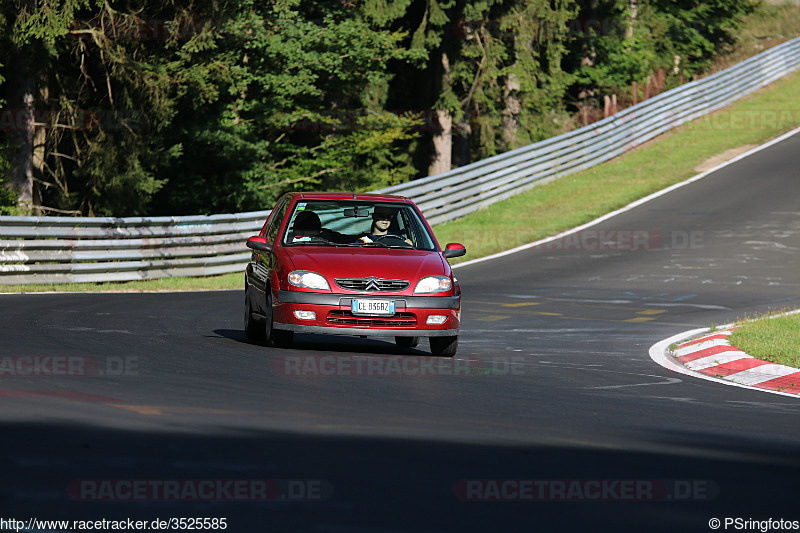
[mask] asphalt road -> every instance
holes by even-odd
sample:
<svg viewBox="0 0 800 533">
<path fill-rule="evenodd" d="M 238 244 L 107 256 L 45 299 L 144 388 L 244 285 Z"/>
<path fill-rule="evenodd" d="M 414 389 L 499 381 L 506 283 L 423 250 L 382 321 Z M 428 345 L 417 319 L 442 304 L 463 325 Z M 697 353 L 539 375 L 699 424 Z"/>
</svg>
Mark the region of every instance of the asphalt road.
<svg viewBox="0 0 800 533">
<path fill-rule="evenodd" d="M 0 519 L 116 520 L 120 519 L 223 518 L 230 531 L 707 531 L 710 519 L 721 519 L 721 530 L 758 530 L 764 519 L 800 521 L 800 400 L 722 385 L 669 372 L 648 358 L 651 344 L 684 330 L 729 322 L 750 313 L 800 304 L 800 135 L 562 241 L 456 270 L 464 292 L 462 336 L 456 361 L 435 360 L 423 349 L 400 355 L 391 343 L 369 339 L 299 335 L 293 349 L 273 349 L 246 343 L 241 324 L 243 294 L 239 291 L 163 294 L 60 294 L 0 296 L 0 452 Z"/>
</svg>

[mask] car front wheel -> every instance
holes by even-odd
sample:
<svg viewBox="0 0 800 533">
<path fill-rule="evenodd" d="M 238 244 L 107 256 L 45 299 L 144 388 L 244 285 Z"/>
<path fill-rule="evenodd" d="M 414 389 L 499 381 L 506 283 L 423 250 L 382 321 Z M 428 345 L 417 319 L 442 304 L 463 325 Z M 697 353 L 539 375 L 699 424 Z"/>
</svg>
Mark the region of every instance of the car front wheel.
<svg viewBox="0 0 800 533">
<path fill-rule="evenodd" d="M 266 316 L 264 334 L 268 346 L 281 347 L 281 348 L 288 347 L 293 343 L 293 332 L 285 330 L 278 330 L 273 327 L 273 321 L 272 294 L 270 289 L 268 286 L 266 293 L 266 301 L 265 312 Z"/>
<path fill-rule="evenodd" d="M 455 355 L 458 347 L 458 336 L 444 336 L 440 337 L 430 337 L 429 342 L 432 355 L 437 356 L 445 356 L 450 357 Z"/>
<path fill-rule="evenodd" d="M 253 317 L 252 309 L 248 292 L 247 287 L 245 287 L 244 325 L 245 336 L 249 341 L 256 342 L 262 342 L 264 339 L 264 329 L 263 324 Z"/>
<path fill-rule="evenodd" d="M 420 338 L 418 337 L 401 337 L 399 336 L 395 338 L 396 345 L 400 348 L 405 349 L 415 348 L 419 344 Z"/>
</svg>

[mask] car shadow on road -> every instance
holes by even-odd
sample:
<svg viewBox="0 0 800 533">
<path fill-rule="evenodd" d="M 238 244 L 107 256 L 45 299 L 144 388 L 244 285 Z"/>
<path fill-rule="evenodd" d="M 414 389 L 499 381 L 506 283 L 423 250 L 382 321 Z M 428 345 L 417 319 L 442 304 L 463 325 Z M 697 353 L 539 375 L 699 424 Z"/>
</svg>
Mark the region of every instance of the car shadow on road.
<svg viewBox="0 0 800 533">
<path fill-rule="evenodd" d="M 692 436 L 692 450 L 678 446 L 672 451 L 635 451 L 605 447 L 547 444 L 466 443 L 451 439 L 401 438 L 274 431 L 245 427 L 203 425 L 185 413 L 172 418 L 149 416 L 156 426 L 151 430 L 120 429 L 55 421 L 4 423 L 2 449 L 5 465 L 0 474 L 0 507 L 5 517 L 20 516 L 64 520 L 147 520 L 177 518 L 226 519 L 228 531 L 641 531 L 707 531 L 710 519 L 732 517 L 797 518 L 796 481 L 799 471 L 795 450 L 775 446 L 770 453 L 716 457 L 707 453 L 721 447 L 717 435 Z M 762 443 L 732 442 L 734 449 L 763 453 Z M 118 423 L 138 427 L 145 414 Z"/>
<path fill-rule="evenodd" d="M 432 356 L 427 350 L 427 340 L 422 338 L 417 348 L 399 348 L 392 339 L 383 340 L 378 338 L 363 338 L 351 336 L 326 335 L 322 334 L 295 334 L 294 341 L 289 348 L 281 348 L 267 347 L 262 344 L 248 340 L 245 335 L 243 330 L 229 329 L 216 329 L 212 332 L 217 336 L 222 337 L 238 342 L 258 346 L 262 346 L 266 349 L 281 354 L 296 350 L 305 352 L 346 353 L 353 353 L 379 355 L 394 355 L 403 354 L 421 356 Z"/>
</svg>

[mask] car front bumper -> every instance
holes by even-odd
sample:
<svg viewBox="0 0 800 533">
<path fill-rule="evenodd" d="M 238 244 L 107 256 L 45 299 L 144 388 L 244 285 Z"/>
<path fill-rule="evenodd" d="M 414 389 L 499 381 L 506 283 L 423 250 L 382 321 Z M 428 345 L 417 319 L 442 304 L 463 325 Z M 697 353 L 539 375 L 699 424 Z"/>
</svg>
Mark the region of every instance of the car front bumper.
<svg viewBox="0 0 800 533">
<path fill-rule="evenodd" d="M 361 294 L 319 293 L 281 290 L 275 303 L 273 325 L 274 329 L 313 333 L 364 336 L 414 336 L 425 337 L 458 335 L 460 323 L 460 296 L 412 296 Z M 395 304 L 395 315 L 354 315 L 351 311 L 351 303 L 354 298 L 364 298 L 382 300 L 393 300 Z M 295 315 L 295 311 L 313 311 L 316 317 L 310 320 L 300 319 Z M 427 324 L 428 318 L 433 315 L 444 316 L 445 320 L 440 324 Z"/>
</svg>

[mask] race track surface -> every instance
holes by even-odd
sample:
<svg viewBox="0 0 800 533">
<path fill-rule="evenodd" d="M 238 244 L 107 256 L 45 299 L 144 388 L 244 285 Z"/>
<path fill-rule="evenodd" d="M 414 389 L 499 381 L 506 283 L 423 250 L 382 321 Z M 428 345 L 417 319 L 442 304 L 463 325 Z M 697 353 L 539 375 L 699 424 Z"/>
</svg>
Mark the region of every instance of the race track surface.
<svg viewBox="0 0 800 533">
<path fill-rule="evenodd" d="M 294 348 L 282 350 L 247 343 L 242 330 L 243 291 L 161 294 L 78 294 L 0 295 L 0 417 L 2 421 L 0 518 L 79 520 L 119 519 L 226 518 L 228 531 L 410 532 L 416 531 L 710 531 L 709 520 L 726 520 L 800 520 L 800 402 L 796 399 L 694 379 L 661 368 L 647 355 L 651 344 L 685 330 L 730 322 L 752 312 L 800 307 L 800 136 L 796 136 L 562 241 L 455 270 L 464 292 L 462 333 L 456 361 L 430 359 L 426 343 L 402 355 L 389 341 L 299 334 Z"/>
</svg>

